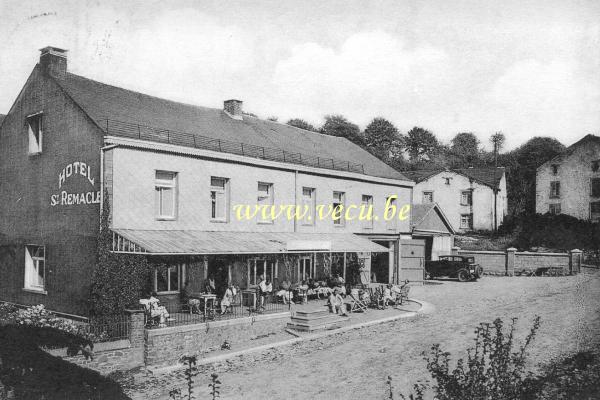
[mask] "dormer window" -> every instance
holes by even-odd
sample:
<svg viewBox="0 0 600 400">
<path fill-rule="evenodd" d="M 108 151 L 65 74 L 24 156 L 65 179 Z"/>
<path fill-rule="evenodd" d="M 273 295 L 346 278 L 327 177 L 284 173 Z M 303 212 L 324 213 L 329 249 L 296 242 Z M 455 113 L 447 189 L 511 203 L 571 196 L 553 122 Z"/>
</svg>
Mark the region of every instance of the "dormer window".
<svg viewBox="0 0 600 400">
<path fill-rule="evenodd" d="M 558 170 L 559 166 L 556 164 L 554 164 L 550 167 L 552 167 L 552 173 L 553 175 L 557 175 L 558 174 Z"/>
<path fill-rule="evenodd" d="M 28 151 L 30 155 L 42 153 L 42 137 L 43 133 L 42 120 L 42 113 L 38 113 L 33 115 L 28 116 L 26 120 L 28 128 L 28 144 L 29 142 Z"/>
<path fill-rule="evenodd" d="M 451 183 L 451 179 L 453 178 L 447 177 L 443 178 L 445 179 L 445 183 L 446 185 L 450 185 Z"/>
</svg>

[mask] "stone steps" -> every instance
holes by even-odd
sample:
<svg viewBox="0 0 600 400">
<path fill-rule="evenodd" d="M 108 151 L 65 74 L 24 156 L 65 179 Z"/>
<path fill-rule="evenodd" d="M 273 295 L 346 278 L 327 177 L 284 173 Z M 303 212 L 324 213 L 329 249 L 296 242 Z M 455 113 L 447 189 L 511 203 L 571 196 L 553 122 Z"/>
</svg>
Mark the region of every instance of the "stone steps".
<svg viewBox="0 0 600 400">
<path fill-rule="evenodd" d="M 287 324 L 287 328 L 307 332 L 312 332 L 320 330 L 334 329 L 339 327 L 349 320 L 349 317 L 343 317 L 336 314 L 329 313 L 329 310 L 319 310 L 317 311 L 297 311 L 291 319 L 291 321 Z"/>
</svg>

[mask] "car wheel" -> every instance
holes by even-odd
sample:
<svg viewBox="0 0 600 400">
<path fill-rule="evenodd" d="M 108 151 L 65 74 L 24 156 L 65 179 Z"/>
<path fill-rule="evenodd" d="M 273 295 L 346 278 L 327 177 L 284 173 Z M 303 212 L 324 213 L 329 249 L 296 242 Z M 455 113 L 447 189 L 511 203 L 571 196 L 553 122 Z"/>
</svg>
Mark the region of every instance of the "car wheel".
<svg viewBox="0 0 600 400">
<path fill-rule="evenodd" d="M 465 282 L 469 280 L 469 272 L 465 270 L 460 270 L 457 275 L 460 282 Z"/>
<path fill-rule="evenodd" d="M 477 278 L 481 278 L 483 275 L 483 269 L 480 265 L 475 271 L 475 274 Z"/>
</svg>

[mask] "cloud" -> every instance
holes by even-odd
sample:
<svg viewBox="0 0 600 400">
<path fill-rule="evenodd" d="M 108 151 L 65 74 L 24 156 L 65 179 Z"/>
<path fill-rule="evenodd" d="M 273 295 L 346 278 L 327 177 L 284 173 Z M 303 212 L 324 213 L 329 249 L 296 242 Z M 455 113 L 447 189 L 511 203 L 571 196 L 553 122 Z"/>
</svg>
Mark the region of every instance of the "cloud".
<svg viewBox="0 0 600 400">
<path fill-rule="evenodd" d="M 290 109 L 309 119 L 320 120 L 324 113 L 340 112 L 361 123 L 380 114 L 393 115 L 410 104 L 422 102 L 427 98 L 438 97 L 439 90 L 444 87 L 444 78 L 447 74 L 448 58 L 444 52 L 430 46 L 423 46 L 412 49 L 407 48 L 401 40 L 381 31 L 355 33 L 347 38 L 338 48 L 326 47 L 316 43 L 305 43 L 293 47 L 290 56 L 277 62 L 271 83 L 274 89 L 276 101 L 272 101 L 272 106 L 283 112 Z"/>
</svg>

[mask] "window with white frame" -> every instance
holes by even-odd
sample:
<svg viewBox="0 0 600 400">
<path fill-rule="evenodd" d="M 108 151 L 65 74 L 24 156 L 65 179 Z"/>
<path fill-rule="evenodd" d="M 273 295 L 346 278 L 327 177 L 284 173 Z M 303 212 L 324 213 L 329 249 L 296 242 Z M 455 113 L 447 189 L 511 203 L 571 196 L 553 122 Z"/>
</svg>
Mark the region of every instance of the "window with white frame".
<svg viewBox="0 0 600 400">
<path fill-rule="evenodd" d="M 28 147 L 29 154 L 38 154 L 42 152 L 43 127 L 42 120 L 42 113 L 38 113 L 27 117 L 28 137 L 29 149 Z"/>
<path fill-rule="evenodd" d="M 433 203 L 433 191 L 423 191 L 423 197 L 422 195 L 423 200 L 422 203 L 424 204 Z"/>
<path fill-rule="evenodd" d="M 343 215 L 345 211 L 345 192 L 334 191 L 333 194 L 332 210 L 333 224 L 339 226 L 343 226 L 345 221 L 344 220 Z"/>
<path fill-rule="evenodd" d="M 155 173 L 155 201 L 156 219 L 176 219 L 177 187 L 177 172 L 161 171 L 156 170 Z"/>
<path fill-rule="evenodd" d="M 473 215 L 471 214 L 463 214 L 461 215 L 460 224 L 460 228 L 463 229 L 472 229 L 473 227 Z"/>
<path fill-rule="evenodd" d="M 596 222 L 600 221 L 600 201 L 590 202 L 590 218 L 592 222 Z"/>
<path fill-rule="evenodd" d="M 304 216 L 303 221 L 303 225 L 314 225 L 315 218 L 315 214 L 316 202 L 315 204 L 316 196 L 316 192 L 315 188 L 303 187 L 302 190 L 302 200 L 301 198 L 302 205 L 302 209 L 299 214 Z"/>
<path fill-rule="evenodd" d="M 273 283 L 273 279 L 278 277 L 278 263 L 274 260 L 269 260 L 258 258 L 250 260 L 248 272 L 248 281 L 249 285 L 257 285 L 259 282 L 259 278 L 262 274 L 267 279 Z"/>
<path fill-rule="evenodd" d="M 551 182 L 550 183 L 550 198 L 560 198 L 560 181 L 553 181 Z"/>
<path fill-rule="evenodd" d="M 372 229 L 373 227 L 373 219 L 372 212 L 369 211 L 372 210 L 373 204 L 373 196 L 371 195 L 362 195 L 362 197 L 361 206 L 365 209 L 364 213 L 365 217 L 361 222 L 364 229 Z M 370 216 L 371 217 L 367 218 L 366 217 L 370 215 Z"/>
<path fill-rule="evenodd" d="M 550 203 L 549 206 L 549 213 L 553 215 L 556 215 L 561 214 L 561 204 L 559 203 Z"/>
<path fill-rule="evenodd" d="M 260 208 L 259 209 L 259 214 L 258 218 L 259 223 L 274 223 L 273 219 L 269 217 L 270 213 L 269 211 L 274 203 L 273 188 L 273 184 L 271 183 L 258 182 L 257 195 L 257 204 Z M 264 207 L 268 211 L 263 212 Z M 267 216 L 263 219 L 263 214 Z"/>
<path fill-rule="evenodd" d="M 471 190 L 461 191 L 461 205 L 465 205 L 468 206 L 472 205 L 472 192 Z"/>
<path fill-rule="evenodd" d="M 45 287 L 45 247 L 37 245 L 27 245 L 25 248 L 25 273 L 24 286 L 26 289 L 44 291 Z"/>
<path fill-rule="evenodd" d="M 388 231 L 389 230 L 396 230 L 397 228 L 397 219 L 398 221 L 397 214 L 397 212 L 398 214 L 396 198 L 391 196 L 386 198 L 386 204 L 389 206 L 390 210 L 388 211 L 388 215 L 392 218 L 389 218 L 386 222 Z"/>
<path fill-rule="evenodd" d="M 154 273 L 154 291 L 161 293 L 178 292 L 181 290 L 182 284 L 185 280 L 184 273 L 185 275 L 185 269 L 184 265 L 176 265 L 172 266 L 155 268 Z"/>
<path fill-rule="evenodd" d="M 211 177 L 210 193 L 211 209 L 211 220 L 214 221 L 226 222 L 229 208 L 229 200 L 228 189 L 229 179 L 220 177 Z"/>
</svg>

